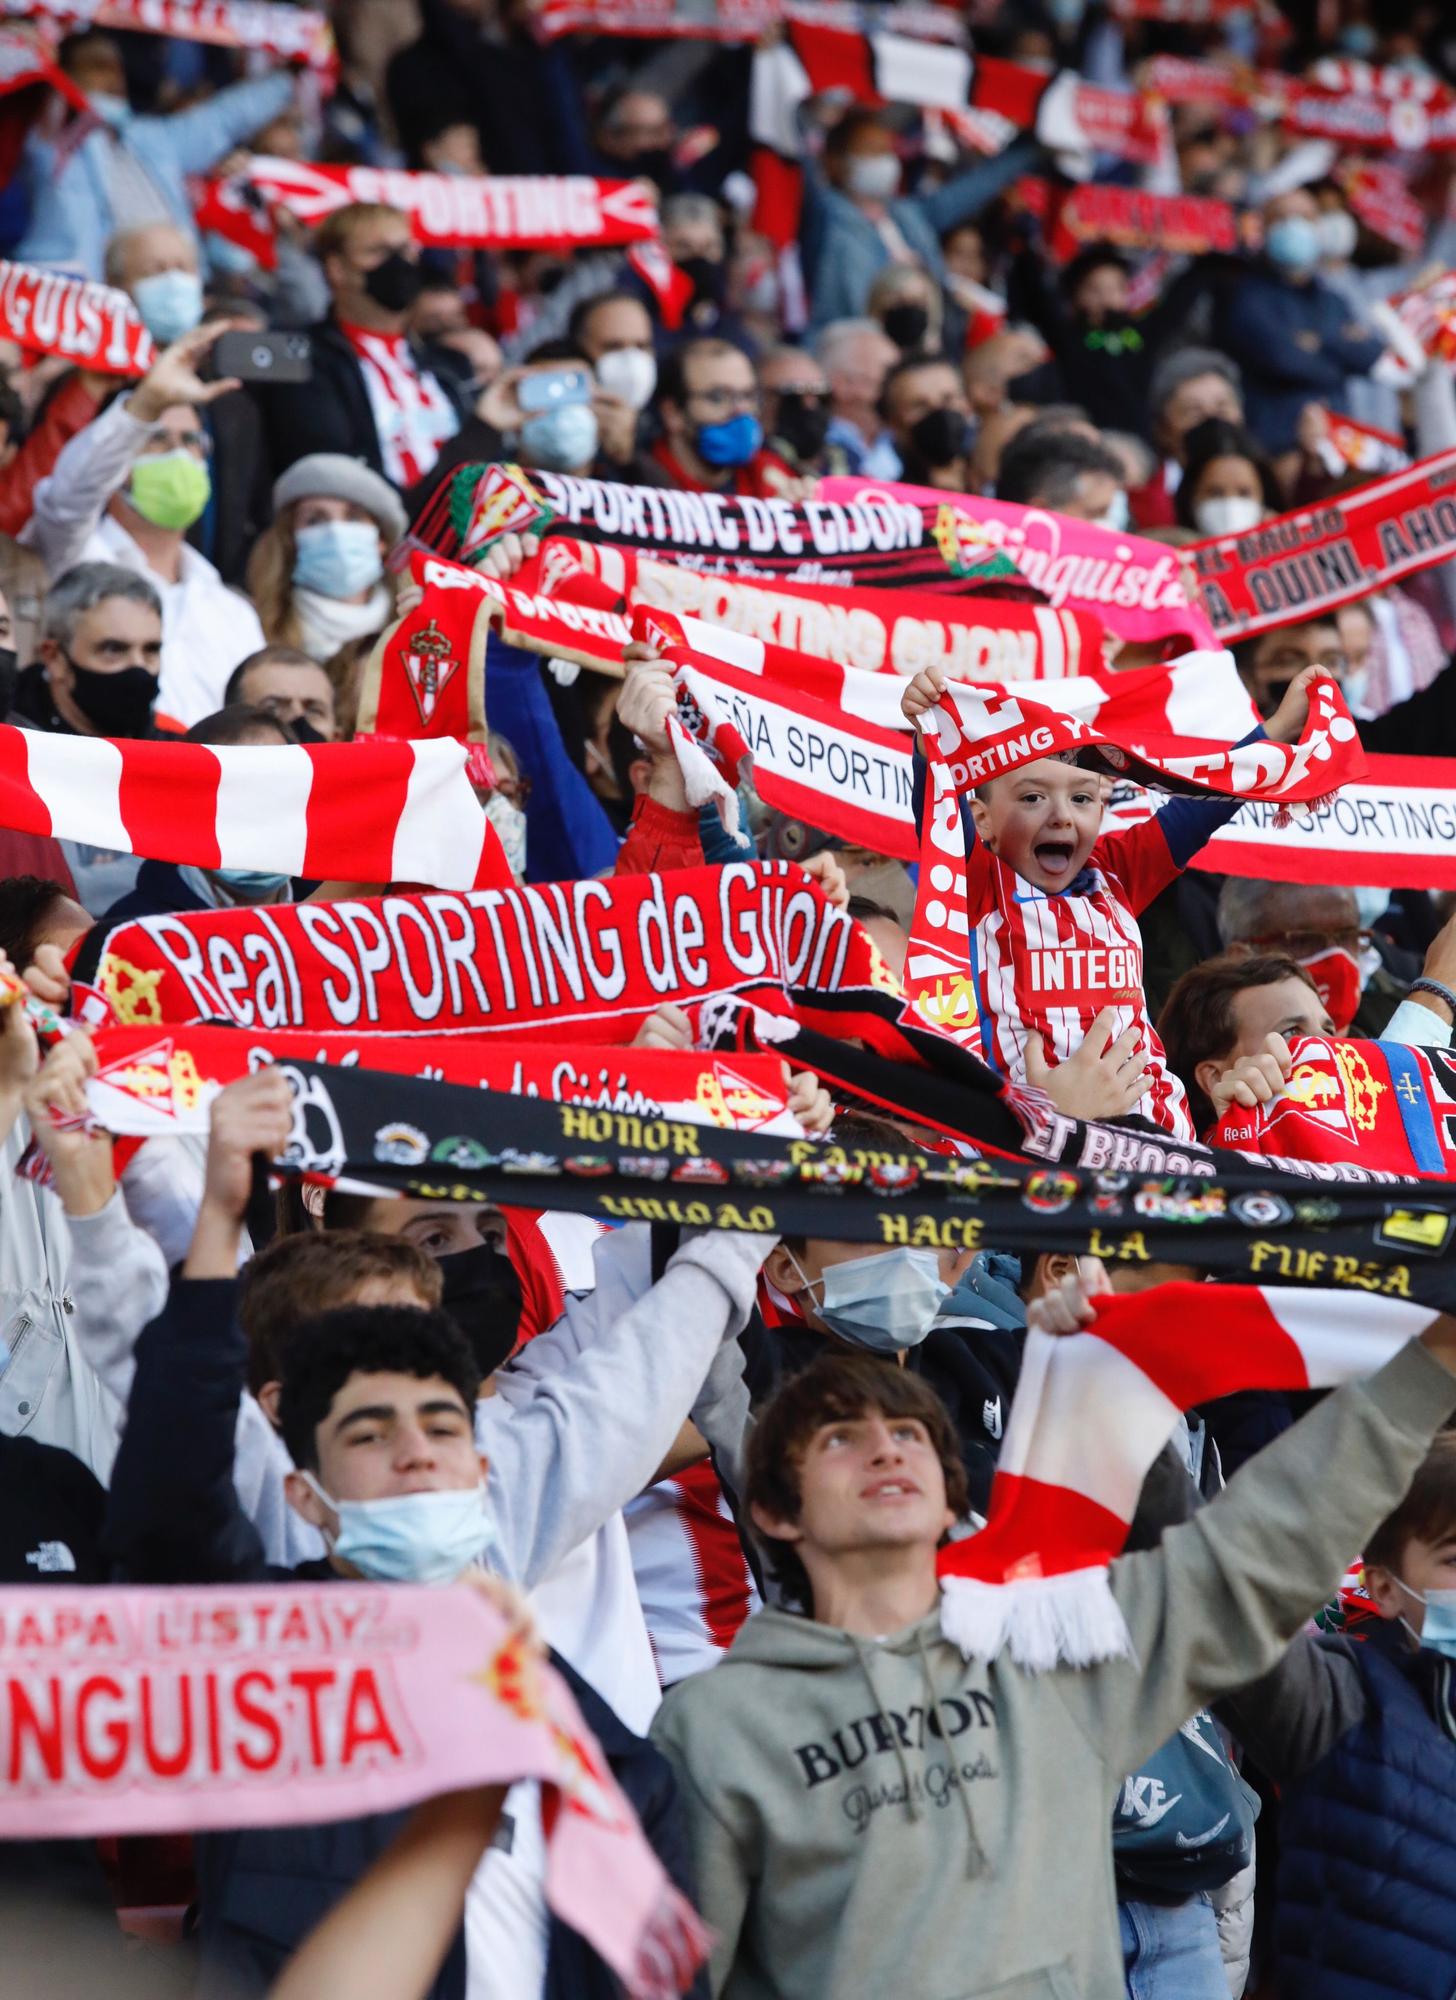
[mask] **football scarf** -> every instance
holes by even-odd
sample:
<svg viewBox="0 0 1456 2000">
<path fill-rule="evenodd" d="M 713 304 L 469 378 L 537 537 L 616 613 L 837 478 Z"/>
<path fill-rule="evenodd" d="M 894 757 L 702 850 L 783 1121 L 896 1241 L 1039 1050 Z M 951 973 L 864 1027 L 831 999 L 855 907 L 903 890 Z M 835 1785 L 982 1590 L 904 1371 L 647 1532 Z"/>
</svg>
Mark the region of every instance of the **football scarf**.
<svg viewBox="0 0 1456 2000">
<path fill-rule="evenodd" d="M 992 1490 L 988 1522 L 980 1532 L 947 1546 L 939 1556 L 943 1631 L 971 1657 L 993 1658 L 1004 1649 L 1018 1666 L 1033 1671 L 1131 1656 L 1131 1639 L 1107 1582 L 1107 1566 L 1123 1546 L 1142 1482 L 1182 1410 L 1243 1390 L 1318 1390 L 1373 1373 L 1437 1317 L 1430 1307 L 1393 1300 L 1355 1299 L 1338 1291 L 1291 1292 L 1255 1286 L 1222 1287 L 1213 1295 L 1202 1284 L 1180 1283 L 1096 1301 L 1097 1317 L 1090 1329 L 1068 1338 L 1029 1332 Z M 1216 1338 L 1196 1337 L 1205 1326 Z"/>
<path fill-rule="evenodd" d="M 62 736 L 0 724 L 0 826 L 116 852 L 206 869 L 253 869 L 314 881 L 429 883 L 456 890 L 509 882 L 511 876 L 498 837 L 484 818 L 464 775 L 464 752 L 454 742 L 228 746 Z"/>
<path fill-rule="evenodd" d="M 1405 469 L 1412 463 L 1401 436 L 1364 423 L 1322 406 L 1315 406 L 1320 408 L 1325 421 L 1325 430 L 1318 449 L 1318 457 L 1331 478 L 1339 478 L 1351 471 L 1358 471 L 1372 477 Z"/>
<path fill-rule="evenodd" d="M 69 32 L 83 27 L 149 34 L 256 52 L 282 61 L 297 62 L 328 76 L 336 69 L 338 58 L 327 13 L 265 0 L 0 0 L 0 10 L 13 16 L 57 22 Z"/>
<path fill-rule="evenodd" d="M 534 1779 L 542 1783 L 546 1903 L 605 1958 L 632 1996 L 668 2000 L 686 1988 L 706 1952 L 707 1933 L 654 1854 L 564 1681 L 549 1664 L 526 1652 L 502 1613 L 477 1589 L 390 1586 L 346 1580 L 259 1586 L 0 1590 L 0 1754 L 8 1779 L 0 1806 L 0 1838 L 28 1841 L 313 1824 L 395 1811 L 450 1790 Z"/>
<path fill-rule="evenodd" d="M 310 229 L 345 205 L 362 202 L 387 204 L 407 215 L 415 240 L 427 247 L 493 250 L 534 249 L 568 252 L 581 248 L 618 246 L 658 237 L 657 209 L 638 182 L 574 176 L 460 176 L 357 165 L 325 165 L 256 155 L 249 160 L 242 181 Z M 239 211 L 235 202 L 225 200 L 208 207 L 209 220 L 228 236 L 227 214 Z M 247 217 L 254 232 L 260 227 L 255 210 Z"/>
<path fill-rule="evenodd" d="M 1426 242 L 1427 214 L 1412 192 L 1406 176 L 1393 164 L 1353 160 L 1340 171 L 1337 178 L 1352 212 L 1368 229 L 1412 257 L 1419 256 Z"/>
<path fill-rule="evenodd" d="M 1270 1103 L 1249 1109 L 1232 1106 L 1210 1137 L 1211 1143 L 1273 1158 L 1312 1161 L 1351 1160 L 1427 1179 L 1456 1180 L 1456 1061 L 1448 1051 L 1383 1041 L 1371 1042 L 1306 1037 L 1292 1045 L 1293 1069 L 1281 1095 Z M 1432 1220 L 1433 1240 L 1444 1244 L 1444 1235 Z"/>
<path fill-rule="evenodd" d="M 1100 669 L 1103 658 L 1101 621 L 1085 613 L 997 597 L 995 579 L 965 597 L 898 591 L 891 593 L 752 579 L 685 569 L 629 549 L 579 542 L 555 534 L 513 580 L 521 591 L 539 590 L 557 602 L 589 601 L 593 585 L 606 593 L 606 601 L 660 609 L 862 671 L 883 671 L 907 677 L 935 664 L 960 680 L 1057 678 Z"/>
<path fill-rule="evenodd" d="M 791 1006 L 810 1021 L 907 1059 L 936 1036 L 911 1010 L 868 934 L 829 903 L 803 871 L 783 861 L 548 885 L 159 916 L 122 924 L 105 936 L 94 978 L 98 1007 L 85 1018 L 147 1028 L 213 1019 L 259 1030 L 569 1037 L 572 1042 L 628 1041 L 647 1013 L 666 1000 L 705 1012 L 741 994 L 779 1012 Z"/>
<path fill-rule="evenodd" d="M 1367 883 L 1373 886 L 1444 889 L 1456 881 L 1456 792 L 1449 759 L 1371 756 L 1364 777 L 1346 783 L 1337 794 L 1308 805 L 1285 806 L 1249 801 L 1215 834 L 1190 865 L 1217 874 L 1306 883 Z M 1119 782 L 1108 804 L 1102 830 L 1111 833 L 1137 823 L 1159 808 L 1157 796 Z"/>
<path fill-rule="evenodd" d="M 1049 220 L 1047 243 L 1051 257 L 1062 264 L 1091 242 L 1109 242 L 1128 250 L 1156 250 L 1176 257 L 1235 252 L 1240 245 L 1239 214 L 1229 203 L 1207 197 L 1163 194 L 1088 181 L 1059 195 L 1048 182 L 1039 182 L 1037 196 Z M 1027 183 L 1020 183 L 1018 193 L 1026 192 Z"/>
<path fill-rule="evenodd" d="M 1204 603 L 1219 638 L 1227 644 L 1346 604 L 1405 575 L 1451 559 L 1456 552 L 1456 450 L 1424 459 L 1400 472 L 1308 508 L 1282 514 L 1241 535 L 1217 537 L 1194 544 L 1182 553 L 1194 564 Z"/>
<path fill-rule="evenodd" d="M 971 904 L 963 797 L 977 786 L 1040 757 L 1064 755 L 1084 744 L 1120 775 L 1153 772 L 1163 789 L 1209 791 L 1267 801 L 1277 813 L 1296 801 L 1321 799 L 1364 768 L 1355 729 L 1334 681 L 1323 679 L 1313 684 L 1301 742 L 1291 747 L 1261 739 L 1228 749 L 1211 743 L 1196 751 L 1140 735 L 1135 752 L 1108 745 L 1102 721 L 1089 725 L 1025 701 L 1013 692 L 949 688 L 926 717 L 922 738 L 929 785 L 920 835 L 920 874 L 905 974 L 907 992 L 946 1030 L 979 1050 L 987 1006 L 981 1001 L 971 950 Z M 1037 935 L 1050 949 L 1038 951 L 1029 930 L 1024 944 L 1035 966 L 1051 961 L 1040 980 L 1048 993 L 1068 979 L 1068 965 L 1086 961 L 1086 990 L 1112 995 L 1123 986 L 1119 1026 L 1144 1017 L 1136 931 L 1118 927 L 1121 913 L 1134 918 L 1140 902 L 1124 913 L 1116 893 L 1099 887 L 1084 936 L 1074 913 L 1084 899 L 1074 890 L 1066 899 L 1075 937 Z M 1019 952 L 1004 973 L 1012 991 L 988 1010 L 993 1014 L 1010 1009 L 1043 1032 L 1051 1055 L 1061 1006 L 1046 998 L 1035 1008 L 1016 1000 Z M 1080 1004 L 1085 1027 L 1099 1007 L 1086 1000 Z M 1065 1008 L 1075 1016 L 1079 1005 L 1069 984 Z M 1176 1105 L 1168 1114 L 1176 1126 L 1182 1115 Z M 1160 1052 L 1152 1045 L 1155 1076 Z"/>
<path fill-rule="evenodd" d="M 98 1067 L 86 1090 L 96 1124 L 115 1135 L 143 1138 L 208 1131 L 212 1100 L 229 1084 L 270 1062 L 284 1067 L 300 1060 L 377 1070 L 618 1112 L 647 1120 L 671 1120 L 781 1136 L 800 1136 L 800 1126 L 787 1105 L 787 1073 L 781 1057 L 770 1054 L 722 1054 L 627 1048 L 606 1053 L 603 1048 L 451 1036 L 279 1032 L 214 1026 L 183 1026 L 163 1028 L 108 1027 L 93 1034 Z M 460 1163 L 474 1145 L 463 1137 L 436 1157 Z"/>
<path fill-rule="evenodd" d="M 414 537 L 440 555 L 469 564 L 505 531 L 539 532 L 559 523 L 561 531 L 587 539 L 646 550 L 660 559 L 700 569 L 729 568 L 733 574 L 844 586 L 855 584 L 954 591 L 974 564 L 956 570 L 919 508 L 896 501 L 813 500 L 800 504 L 623 484 L 507 466 L 466 465 L 442 480 L 416 518 Z"/>
<path fill-rule="evenodd" d="M 19 165 L 28 134 L 37 121 L 50 110 L 52 91 L 84 119 L 94 118 L 85 95 L 55 62 L 49 44 L 30 32 L 0 24 L 0 185 L 8 185 Z M 67 138 L 86 129 L 79 119 L 70 126 Z"/>
<path fill-rule="evenodd" d="M 1182 551 L 1049 511 L 984 498 L 855 477 L 829 477 L 818 482 L 821 501 L 880 506 L 921 515 L 927 534 L 946 547 L 949 561 L 967 565 L 988 548 L 1010 557 L 1025 580 L 1036 586 L 1054 608 L 1069 608 L 1096 616 L 1123 640 L 1141 643 L 1177 639 L 1181 650 L 1212 648 L 1216 643 L 1205 612 L 1190 602 L 1183 583 Z"/>
<path fill-rule="evenodd" d="M 132 378 L 145 374 L 156 358 L 153 342 L 128 295 L 108 285 L 65 277 L 25 265 L 0 260 L 0 332 L 33 354 L 56 354 L 80 367 Z"/>
<path fill-rule="evenodd" d="M 942 1036 L 918 1045 L 934 1066 L 886 1058 L 779 1017 L 757 1017 L 793 1067 L 815 1069 L 839 1098 L 848 1093 L 981 1149 L 977 1158 L 915 1146 L 874 1150 L 630 1113 L 299 1060 L 284 1066 L 295 1099 L 292 1131 L 277 1172 L 442 1200 L 571 1211 L 600 1219 L 730 1228 L 935 1249 L 1077 1252 L 1132 1270 L 1187 1263 L 1225 1278 L 1456 1305 L 1456 1186 L 1408 1179 L 1348 1162 L 1274 1162 L 1210 1149 L 1148 1128 L 1084 1123 L 1059 1115 L 1039 1092 L 1007 1086 Z"/>
<path fill-rule="evenodd" d="M 431 575 L 429 595 L 415 610 L 388 626 L 380 634 L 364 666 L 360 687 L 355 740 L 402 742 L 443 739 L 467 745 L 466 772 L 473 785 L 494 787 L 495 775 L 489 756 L 485 700 L 485 657 L 487 632 L 500 604 L 473 591 L 449 590 L 447 578 Z"/>
</svg>

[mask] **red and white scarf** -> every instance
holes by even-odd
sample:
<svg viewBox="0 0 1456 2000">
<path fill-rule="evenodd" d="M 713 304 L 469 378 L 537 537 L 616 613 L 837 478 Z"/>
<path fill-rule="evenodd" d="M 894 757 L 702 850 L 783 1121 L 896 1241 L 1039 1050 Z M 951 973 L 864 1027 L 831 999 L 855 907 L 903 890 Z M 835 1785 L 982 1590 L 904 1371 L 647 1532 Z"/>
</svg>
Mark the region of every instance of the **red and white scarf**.
<svg viewBox="0 0 1456 2000">
<path fill-rule="evenodd" d="M 0 826 L 115 852 L 206 869 L 247 868 L 324 881 L 427 882 L 456 890 L 511 881 L 498 837 L 485 819 L 464 775 L 465 752 L 454 742 L 209 747 L 181 742 L 125 741 L 57 735 L 0 725 Z"/>
<path fill-rule="evenodd" d="M 1209 1136 L 1210 1144 L 1262 1155 L 1272 1160 L 1355 1162 L 1370 1168 L 1440 1180 L 1456 1180 L 1456 1062 L 1448 1052 L 1396 1043 L 1304 1037 L 1292 1045 L 1293 1067 L 1280 1095 L 1264 1106 L 1231 1108 Z M 1438 1254 L 1451 1236 L 1447 1216 L 1418 1209 L 1392 1210 L 1376 1240 Z"/>
<path fill-rule="evenodd" d="M 1251 1387 L 1273 1390 L 1319 1389 L 1373 1373 L 1438 1316 L 1434 1307 L 1331 1291 L 1300 1291 L 1178 1283 L 1127 1296 L 1099 1299 L 1093 1328 L 1071 1337 L 1029 1333 L 983 1530 L 941 1551 L 942 1628 L 971 1657 L 994 1658 L 1004 1650 L 1017 1665 L 1034 1672 L 1131 1656 L 1131 1638 L 1108 1584 L 1107 1567 L 1123 1546 L 1144 1477 L 1184 1409 Z"/>
<path fill-rule="evenodd" d="M 434 374 L 420 368 L 404 334 L 385 334 L 339 323 L 359 363 L 387 477 L 398 486 L 408 488 L 432 469 L 442 446 L 459 429 L 459 418 L 452 403 Z"/>
<path fill-rule="evenodd" d="M 341 207 L 360 202 L 387 204 L 407 215 L 415 241 L 432 247 L 492 250 L 538 249 L 567 252 L 653 240 L 658 236 L 657 210 L 639 182 L 577 176 L 449 175 L 361 165 L 327 165 L 254 155 L 231 186 L 248 185 L 311 229 Z M 221 233 L 230 234 L 224 212 Z"/>
<path fill-rule="evenodd" d="M 153 342 L 128 294 L 108 285 L 65 277 L 30 266 L 0 260 L 0 333 L 33 353 L 57 355 L 79 366 L 129 378 L 144 375 L 156 358 Z"/>
<path fill-rule="evenodd" d="M 325 75 L 335 70 L 338 58 L 328 13 L 268 0 L 3 0 L 0 10 L 15 16 L 59 23 L 69 32 L 81 28 L 152 34 L 212 45 L 253 51 L 285 61 L 301 62 Z"/>
</svg>

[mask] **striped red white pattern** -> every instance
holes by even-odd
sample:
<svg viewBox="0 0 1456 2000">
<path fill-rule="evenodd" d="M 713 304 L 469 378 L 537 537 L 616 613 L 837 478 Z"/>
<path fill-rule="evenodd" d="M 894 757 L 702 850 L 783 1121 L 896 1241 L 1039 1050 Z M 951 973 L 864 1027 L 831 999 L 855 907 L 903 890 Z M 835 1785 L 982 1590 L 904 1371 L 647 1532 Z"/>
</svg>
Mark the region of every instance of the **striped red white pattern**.
<svg viewBox="0 0 1456 2000">
<path fill-rule="evenodd" d="M 452 741 L 221 747 L 173 741 L 124 741 L 64 736 L 0 725 L 0 826 L 70 840 L 101 849 L 207 869 L 256 869 L 310 880 L 426 884 L 444 889 L 511 885 L 504 853 L 465 776 L 465 749 Z"/>
<path fill-rule="evenodd" d="M 733 1517 L 711 1464 L 704 1462 L 650 1486 L 624 1510 L 634 1575 L 660 1678 L 666 1687 L 717 1664 L 760 1601 Z"/>
<path fill-rule="evenodd" d="M 1144 1476 L 1184 1410 L 1243 1389 L 1290 1390 L 1326 1388 L 1373 1373 L 1438 1316 L 1437 1308 L 1331 1290 L 1299 1291 L 1183 1283 L 1098 1301 L 1094 1326 L 1069 1338 L 1029 1333 L 984 1529 L 945 1548 L 939 1559 L 943 1629 L 969 1656 L 992 1658 L 1005 1647 L 1018 1666 L 1040 1670 L 1130 1655 L 1130 1638 L 1107 1583 L 1107 1566 L 1123 1546 Z"/>
</svg>

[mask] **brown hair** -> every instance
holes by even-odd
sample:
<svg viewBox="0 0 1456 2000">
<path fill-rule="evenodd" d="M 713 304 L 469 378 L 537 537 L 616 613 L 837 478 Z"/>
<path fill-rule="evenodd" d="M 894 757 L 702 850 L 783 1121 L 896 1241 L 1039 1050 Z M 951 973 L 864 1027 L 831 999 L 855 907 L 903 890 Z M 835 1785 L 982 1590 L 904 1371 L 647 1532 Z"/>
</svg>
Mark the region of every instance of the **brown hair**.
<svg viewBox="0 0 1456 2000">
<path fill-rule="evenodd" d="M 1409 1542 L 1416 1539 L 1435 1544 L 1456 1535 L 1456 1429 L 1440 1432 L 1417 1471 L 1403 1500 L 1365 1542 L 1364 1562 L 1396 1572 Z"/>
<path fill-rule="evenodd" d="M 815 1432 L 827 1424 L 857 1419 L 873 1411 L 888 1420 L 914 1419 L 924 1426 L 943 1470 L 948 1508 L 959 1518 L 968 1510 L 968 1484 L 954 1425 L 939 1395 L 918 1375 L 875 1357 L 825 1353 L 780 1388 L 758 1418 L 748 1444 L 744 1498 L 746 1509 L 797 1522 L 802 1504 L 798 1472 Z M 764 1546 L 770 1571 L 785 1600 L 812 1613 L 812 1589 L 795 1545 L 770 1537 L 755 1525 L 754 1531 Z"/>
<path fill-rule="evenodd" d="M 1239 993 L 1293 979 L 1318 992 L 1306 969 L 1279 953 L 1242 956 L 1225 955 L 1202 962 L 1184 973 L 1173 986 L 1155 1026 L 1172 1072 L 1179 1077 L 1188 1093 L 1190 1112 L 1196 1131 L 1203 1132 L 1212 1121 L 1213 1107 L 1195 1079 L 1198 1064 L 1226 1056 L 1238 1037 L 1233 1005 Z"/>
<path fill-rule="evenodd" d="M 280 1378 L 280 1342 L 294 1324 L 354 1303 L 361 1287 L 375 1278 L 407 1280 L 418 1291 L 421 1305 L 436 1308 L 441 1302 L 443 1279 L 438 1263 L 412 1242 L 402 1237 L 345 1229 L 280 1236 L 249 1262 L 242 1273 L 238 1314 L 248 1345 L 248 1386 L 255 1395 L 264 1384 Z"/>
</svg>

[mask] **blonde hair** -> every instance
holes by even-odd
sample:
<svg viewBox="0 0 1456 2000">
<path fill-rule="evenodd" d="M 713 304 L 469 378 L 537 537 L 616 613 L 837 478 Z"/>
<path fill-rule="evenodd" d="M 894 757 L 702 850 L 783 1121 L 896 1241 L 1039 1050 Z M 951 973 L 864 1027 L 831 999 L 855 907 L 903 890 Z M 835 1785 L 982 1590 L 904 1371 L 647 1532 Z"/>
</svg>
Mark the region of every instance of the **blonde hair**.
<svg viewBox="0 0 1456 2000">
<path fill-rule="evenodd" d="M 387 203 L 358 202 L 342 206 L 323 218 L 314 233 L 311 246 L 314 257 L 322 264 L 329 256 L 347 252 L 350 238 L 356 228 L 370 223 L 398 219 L 407 220 L 402 211 Z"/>
</svg>

